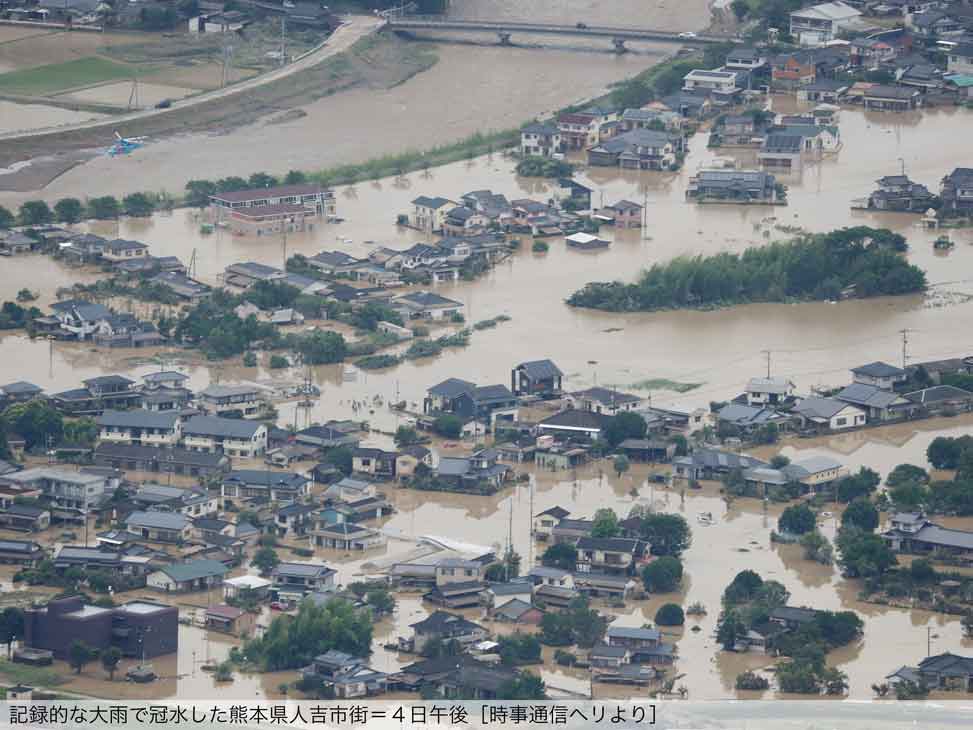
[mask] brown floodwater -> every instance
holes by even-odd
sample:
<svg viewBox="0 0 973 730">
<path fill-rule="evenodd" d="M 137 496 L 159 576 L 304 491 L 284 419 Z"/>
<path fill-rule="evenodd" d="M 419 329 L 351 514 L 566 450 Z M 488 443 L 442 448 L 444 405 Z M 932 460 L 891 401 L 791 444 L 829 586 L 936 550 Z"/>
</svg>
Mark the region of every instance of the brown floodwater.
<svg viewBox="0 0 973 730">
<path fill-rule="evenodd" d="M 583 22 L 611 27 L 632 27 L 679 31 L 701 29 L 709 23 L 709 0 L 692 0 L 688 2 L 678 2 L 674 0 L 659 0 L 648 3 L 641 0 L 617 0 L 609 4 L 588 0 L 535 0 L 526 9 L 524 4 L 508 0 L 451 0 L 448 4 L 448 17 L 465 20 L 504 21 L 519 21 L 572 25 L 578 22 Z"/>
<path fill-rule="evenodd" d="M 898 363 L 901 353 L 900 329 L 910 329 L 909 355 L 915 359 L 967 354 L 970 307 L 971 230 L 954 232 L 957 247 L 944 257 L 932 253 L 934 234 L 917 228 L 913 217 L 850 212 L 850 199 L 867 195 L 877 177 L 898 171 L 901 157 L 911 177 L 932 187 L 952 166 L 973 164 L 973 149 L 938 142 L 964 138 L 970 122 L 966 111 L 938 111 L 912 115 L 883 115 L 844 110 L 840 119 L 844 149 L 789 180 L 791 205 L 785 208 L 692 207 L 682 200 L 688 177 L 714 156 L 700 134 L 693 139 L 686 170 L 678 173 L 626 173 L 597 169 L 581 170 L 579 178 L 596 189 L 596 202 L 628 198 L 649 203 L 648 230 L 610 232 L 612 247 L 595 255 L 570 251 L 556 238 L 546 256 L 533 254 L 528 244 L 481 281 L 440 286 L 439 292 L 464 301 L 470 321 L 506 313 L 513 320 L 474 334 L 469 348 L 346 380 L 339 365 L 314 368 L 312 375 L 323 393 L 311 419 L 359 417 L 388 433 L 402 420 L 385 405 L 394 398 L 418 405 L 427 387 L 450 375 L 483 382 L 507 382 L 510 366 L 522 360 L 551 356 L 568 375 L 568 388 L 610 383 L 623 387 L 654 377 L 701 384 L 686 394 L 656 391 L 652 402 L 689 406 L 736 395 L 749 377 L 764 373 L 763 349 L 772 349 L 772 372 L 794 378 L 800 388 L 847 382 L 849 366 L 880 358 Z M 736 674 L 770 664 L 765 656 L 718 653 L 713 637 L 721 591 L 737 570 L 749 567 L 788 586 L 794 604 L 858 610 L 867 620 L 864 641 L 833 653 L 828 659 L 850 675 L 852 698 L 868 698 L 869 685 L 904 663 L 915 663 L 926 654 L 927 626 L 936 634 L 932 651 L 971 651 L 956 618 L 859 603 L 857 583 L 842 579 L 836 569 L 804 561 L 798 547 L 770 545 L 769 536 L 780 508 L 748 499 L 725 504 L 714 485 L 686 495 L 646 486 L 644 466 L 619 478 L 597 464 L 575 472 L 532 473 L 532 479 L 488 498 L 386 489 L 398 512 L 384 522 L 388 545 L 360 556 L 318 550 L 317 557 L 336 565 L 342 584 L 375 571 L 373 565 L 410 554 L 418 537 L 432 535 L 501 548 L 510 540 L 529 567 L 541 551 L 529 537 L 530 515 L 558 503 L 581 517 L 607 505 L 624 515 L 639 501 L 685 515 L 694 528 L 694 543 L 685 556 L 688 577 L 681 593 L 628 604 L 614 619 L 622 626 L 649 623 L 662 602 L 703 603 L 709 611 L 679 638 L 677 670 L 692 699 L 731 697 Z M 589 280 L 632 279 L 640 268 L 681 254 L 735 251 L 784 234 L 775 224 L 822 230 L 853 224 L 881 225 L 903 232 L 911 242 L 910 260 L 926 269 L 934 286 L 929 296 L 830 303 L 743 306 L 719 311 L 616 315 L 567 308 L 562 299 Z M 423 238 L 393 222 L 417 194 L 454 196 L 485 186 L 513 197 L 548 197 L 546 182 L 517 178 L 511 160 L 496 154 L 390 180 L 363 183 L 337 191 L 343 224 L 287 237 L 288 252 L 314 253 L 326 247 L 364 256 L 373 245 L 406 246 Z M 197 390 L 212 381 L 299 376 L 222 363 L 216 368 L 178 351 L 105 351 L 82 344 L 54 346 L 11 332 L 0 337 L 0 382 L 27 378 L 51 391 L 76 386 L 82 379 L 114 371 L 137 376 L 158 369 L 161 358 L 172 358 Z M 122 221 L 117 234 L 146 241 L 157 255 L 197 256 L 199 277 L 212 283 L 229 262 L 251 260 L 280 265 L 284 253 L 278 240 L 236 238 L 223 232 L 203 238 L 194 212 L 179 211 L 145 220 Z M 835 454 L 851 467 L 866 465 L 883 472 L 904 461 L 924 464 L 923 451 L 936 433 L 972 433 L 973 420 L 965 417 L 892 426 L 833 437 L 784 442 L 783 454 L 811 449 Z M 218 687 L 195 664 L 199 657 L 221 658 L 233 643 L 184 626 L 181 655 L 171 659 L 153 696 L 261 696 L 275 692 L 280 676 L 238 677 L 230 688 Z M 89 276 L 36 256 L 0 259 L 0 299 L 10 299 L 24 286 L 39 290 L 46 304 L 57 287 Z M 374 666 L 389 672 L 412 659 L 380 648 L 430 611 L 415 595 L 403 595 L 395 615 L 376 625 Z M 542 674 L 551 686 L 583 694 L 589 690 L 586 674 L 546 664 Z M 198 153 L 207 175 L 251 171 L 251 163 L 209 155 L 210 137 Z M 126 187 L 128 174 L 102 160 L 91 170 L 112 189 Z M 132 157 L 130 170 L 177 179 L 172 167 Z M 77 690 L 112 696 L 128 688 L 81 677 Z M 596 684 L 597 696 L 644 695 L 647 690 Z M 55 182 L 61 192 L 80 190 L 81 173 Z M 281 423 L 296 423 L 295 405 L 281 404 Z M 705 528 L 695 521 L 700 512 L 712 512 L 717 524 Z M 414 111 L 407 93 L 414 79 L 398 88 L 406 111 Z M 602 57 L 590 53 L 581 66 L 599 66 Z M 359 122 L 389 128 L 387 116 Z M 476 116 L 472 108 L 449 109 L 444 113 Z M 389 437 L 375 434 L 368 442 L 388 446 Z M 499 66 L 508 52 L 488 48 Z M 955 526 L 972 528 L 973 520 L 959 520 Z M 834 524 L 821 526 L 832 537 Z"/>
</svg>

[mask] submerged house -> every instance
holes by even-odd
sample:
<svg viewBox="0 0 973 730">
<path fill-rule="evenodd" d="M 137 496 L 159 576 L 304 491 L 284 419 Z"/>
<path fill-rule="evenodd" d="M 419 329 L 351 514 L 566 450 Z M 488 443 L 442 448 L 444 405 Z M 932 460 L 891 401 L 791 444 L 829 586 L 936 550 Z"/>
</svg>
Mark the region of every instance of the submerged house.
<svg viewBox="0 0 973 730">
<path fill-rule="evenodd" d="M 672 170 L 678 168 L 680 157 L 684 149 L 684 141 L 681 135 L 646 129 L 634 129 L 600 143 L 588 149 L 587 158 L 590 166 L 615 166 L 625 169 L 656 170 Z"/>
<path fill-rule="evenodd" d="M 884 176 L 876 181 L 877 189 L 868 197 L 868 207 L 878 210 L 901 212 L 925 212 L 931 205 L 934 200 L 934 195 L 923 185 L 913 182 L 905 175 Z"/>
<path fill-rule="evenodd" d="M 703 170 L 691 179 L 686 191 L 686 199 L 702 202 L 711 201 L 741 203 L 758 203 L 773 204 L 781 201 L 775 177 L 770 173 L 759 171 L 733 170 Z"/>
</svg>

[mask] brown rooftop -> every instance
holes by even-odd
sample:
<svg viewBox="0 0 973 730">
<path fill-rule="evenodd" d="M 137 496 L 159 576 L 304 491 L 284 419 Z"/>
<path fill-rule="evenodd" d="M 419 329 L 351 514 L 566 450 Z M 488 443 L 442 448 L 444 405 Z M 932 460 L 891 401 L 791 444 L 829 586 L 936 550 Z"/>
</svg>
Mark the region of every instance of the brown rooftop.
<svg viewBox="0 0 973 730">
<path fill-rule="evenodd" d="M 265 205 L 234 209 L 231 215 L 234 217 L 253 219 L 277 215 L 285 215 L 301 213 L 308 213 L 309 209 L 304 204 L 279 204 L 275 205 Z"/>
<path fill-rule="evenodd" d="M 210 196 L 211 199 L 231 203 L 238 203 L 272 198 L 319 194 L 323 190 L 319 184 L 296 184 L 265 188 L 259 188 L 220 193 Z"/>
</svg>

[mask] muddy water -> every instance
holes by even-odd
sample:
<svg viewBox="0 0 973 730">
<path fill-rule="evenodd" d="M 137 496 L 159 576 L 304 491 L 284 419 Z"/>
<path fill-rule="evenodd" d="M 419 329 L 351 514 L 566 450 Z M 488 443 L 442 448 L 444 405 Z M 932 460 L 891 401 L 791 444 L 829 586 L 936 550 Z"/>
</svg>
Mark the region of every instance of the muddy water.
<svg viewBox="0 0 973 730">
<path fill-rule="evenodd" d="M 709 2 L 705 0 L 692 0 L 688 2 L 677 2 L 673 0 L 660 0 L 648 3 L 637 0 L 620 0 L 607 4 L 591 0 L 545 0 L 530 3 L 529 9 L 524 4 L 507 0 L 452 0 L 449 4 L 448 15 L 453 18 L 467 20 L 506 21 L 521 21 L 572 25 L 578 22 L 615 27 L 628 27 L 651 28 L 663 30 L 697 30 L 706 26 L 709 20 Z"/>
<path fill-rule="evenodd" d="M 609 250 L 592 254 L 568 250 L 556 239 L 546 255 L 532 254 L 527 245 L 481 281 L 440 286 L 439 292 L 464 301 L 470 321 L 507 313 L 513 319 L 494 329 L 475 333 L 470 348 L 449 351 L 440 358 L 409 363 L 387 372 L 360 373 L 355 382 L 344 382 L 338 366 L 316 367 L 314 376 L 325 392 L 313 418 L 352 416 L 351 402 L 396 397 L 418 404 L 426 387 L 448 376 L 460 375 L 481 382 L 506 382 L 511 365 L 522 359 L 553 357 L 567 374 L 569 387 L 609 383 L 624 387 L 652 377 L 701 384 L 684 395 L 659 390 L 654 402 L 693 406 L 736 394 L 748 377 L 765 372 L 763 349 L 771 349 L 772 372 L 792 377 L 801 388 L 847 383 L 847 368 L 868 359 L 901 360 L 901 329 L 909 328 L 908 356 L 914 360 L 967 354 L 968 343 L 954 335 L 966 330 L 971 304 L 963 302 L 973 291 L 966 273 L 973 262 L 973 231 L 953 232 L 957 245 L 946 257 L 932 252 L 933 233 L 918 228 L 914 217 L 849 211 L 850 199 L 868 194 L 875 179 L 898 168 L 895 158 L 903 158 L 910 176 L 933 187 L 945 171 L 973 160 L 968 149 L 941 150 L 933 141 L 961 136 L 970 119 L 966 112 L 934 112 L 918 118 L 845 111 L 840 118 L 844 147 L 836 157 L 808 165 L 801 176 L 790 179 L 790 205 L 786 208 L 691 206 L 682 200 L 689 175 L 713 156 L 701 134 L 692 139 L 687 169 L 678 173 L 624 173 L 601 169 L 582 170 L 579 178 L 596 189 L 595 202 L 630 198 L 648 204 L 650 224 L 645 232 L 604 230 L 615 241 Z M 926 270 L 934 286 L 929 296 L 830 303 L 743 306 L 715 312 L 670 312 L 620 315 L 567 308 L 561 301 L 589 280 L 631 279 L 639 268 L 682 254 L 736 250 L 787 234 L 774 229 L 773 215 L 778 223 L 821 230 L 854 223 L 886 226 L 905 233 L 911 242 L 910 259 Z M 349 221 L 287 238 L 287 254 L 337 248 L 362 257 L 376 244 L 403 248 L 423 237 L 392 222 L 417 194 L 457 196 L 470 189 L 489 187 L 513 197 L 547 198 L 546 182 L 516 178 L 511 160 L 495 155 L 390 180 L 363 183 L 338 190 L 339 212 Z M 226 264 L 250 259 L 280 266 L 285 253 L 281 241 L 267 238 L 238 238 L 223 232 L 203 238 L 195 212 L 179 211 L 169 215 L 122 222 L 118 234 L 146 241 L 157 255 L 176 255 L 187 262 L 195 249 L 199 277 L 214 284 Z M 121 360 L 134 353 L 93 353 L 85 345 L 58 346 L 47 387 L 71 387 L 84 372 L 133 366 Z M 0 277 L 0 298 L 11 298 L 27 279 L 37 289 L 51 275 L 62 281 L 71 274 L 44 259 L 5 259 L 0 266 L 13 274 Z M 24 361 L 39 364 L 38 373 L 48 371 L 48 346 L 9 334 L 0 345 L 0 353 L 16 348 L 21 361 L 4 359 L 2 378 L 16 379 Z M 381 406 L 366 416 L 387 431 L 396 420 Z M 195 386 L 209 380 L 206 368 L 190 366 Z M 294 422 L 293 407 L 284 406 L 281 420 Z M 114 234 L 114 227 L 93 226 L 99 233 Z"/>
<path fill-rule="evenodd" d="M 280 174 L 295 168 L 307 170 L 360 161 L 410 149 L 424 149 L 458 140 L 476 132 L 513 128 L 536 115 L 543 115 L 574 101 L 603 93 L 610 83 L 632 75 L 649 66 L 671 47 L 648 53 L 618 57 L 611 54 L 444 45 L 435 48 L 440 60 L 435 66 L 392 89 L 359 88 L 307 104 L 304 117 L 283 123 L 262 122 L 221 135 L 191 135 L 154 142 L 123 159 L 99 157 L 55 179 L 44 191 L 45 198 L 92 194 L 91 179 L 98 180 L 98 192 L 121 195 L 129 192 L 135 178 L 142 187 L 180 192 L 189 179 L 228 175 L 247 175 L 260 169 Z M 0 203 L 10 207 L 32 196 L 0 194 Z M 470 72 L 489 67 L 490 74 Z"/>
</svg>

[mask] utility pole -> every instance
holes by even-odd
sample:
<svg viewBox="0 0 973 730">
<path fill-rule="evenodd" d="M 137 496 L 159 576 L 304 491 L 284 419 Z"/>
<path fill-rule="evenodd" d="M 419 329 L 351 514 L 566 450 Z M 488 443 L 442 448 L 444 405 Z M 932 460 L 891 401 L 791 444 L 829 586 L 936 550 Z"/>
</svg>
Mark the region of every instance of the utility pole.
<svg viewBox="0 0 973 730">
<path fill-rule="evenodd" d="M 908 328 L 905 328 L 899 331 L 902 337 L 902 368 L 905 369 L 907 364 L 908 356 L 908 335 L 910 331 Z"/>
<path fill-rule="evenodd" d="M 766 362 L 766 377 L 769 379 L 771 376 L 771 350 L 766 349 L 761 351 L 764 354 Z"/>
<path fill-rule="evenodd" d="M 931 656 L 931 645 L 933 639 L 938 638 L 938 634 L 933 634 L 933 627 L 927 625 L 926 629 L 927 635 L 927 657 Z"/>
<path fill-rule="evenodd" d="M 283 263 L 282 268 L 286 273 L 287 253 L 287 229 L 286 231 L 287 222 L 283 220 L 281 225 L 282 243 L 282 251 Z"/>
<path fill-rule="evenodd" d="M 285 46 L 286 30 L 286 14 L 281 17 L 280 58 L 280 65 L 284 66 L 286 62 Z"/>
</svg>

